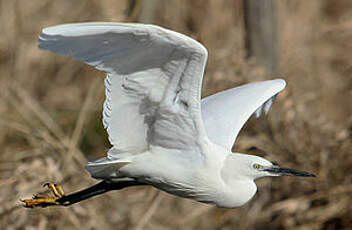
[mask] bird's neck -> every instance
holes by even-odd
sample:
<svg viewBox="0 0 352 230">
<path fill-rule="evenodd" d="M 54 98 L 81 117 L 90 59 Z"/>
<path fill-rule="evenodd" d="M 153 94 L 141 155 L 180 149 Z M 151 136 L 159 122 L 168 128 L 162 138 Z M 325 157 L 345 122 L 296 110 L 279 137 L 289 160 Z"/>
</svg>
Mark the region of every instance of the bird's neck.
<svg viewBox="0 0 352 230">
<path fill-rule="evenodd" d="M 218 206 L 223 207 L 231 208 L 240 206 L 244 204 L 252 198 L 255 194 L 257 190 L 257 187 L 253 180 L 253 179 L 241 174 L 241 169 L 239 164 L 234 155 L 229 155 L 224 163 L 223 169 L 221 171 L 221 176 L 224 183 L 224 187 L 223 202 L 220 201 Z"/>
</svg>

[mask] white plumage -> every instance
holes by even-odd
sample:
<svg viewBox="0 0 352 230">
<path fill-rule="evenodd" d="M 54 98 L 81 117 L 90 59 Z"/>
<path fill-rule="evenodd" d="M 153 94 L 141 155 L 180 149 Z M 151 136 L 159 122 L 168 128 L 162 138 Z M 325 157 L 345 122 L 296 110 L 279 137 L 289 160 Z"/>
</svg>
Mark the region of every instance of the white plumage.
<svg viewBox="0 0 352 230">
<path fill-rule="evenodd" d="M 45 28 L 40 36 L 40 48 L 71 56 L 108 73 L 105 80 L 106 92 L 103 113 L 103 123 L 109 135 L 109 140 L 113 146 L 106 157 L 90 163 L 86 167 L 94 178 L 115 182 L 122 180 L 134 180 L 151 185 L 170 193 L 223 207 L 235 207 L 244 204 L 255 194 L 256 188 L 254 179 L 264 176 L 290 174 L 280 171 L 268 161 L 260 157 L 243 154 L 232 154 L 231 148 L 241 128 L 253 113 L 259 118 L 263 110 L 267 113 L 277 93 L 284 89 L 286 82 L 281 79 L 252 83 L 218 93 L 201 100 L 201 85 L 207 58 L 207 49 L 196 41 L 184 35 L 153 25 L 126 23 L 80 23 L 62 25 Z"/>
</svg>

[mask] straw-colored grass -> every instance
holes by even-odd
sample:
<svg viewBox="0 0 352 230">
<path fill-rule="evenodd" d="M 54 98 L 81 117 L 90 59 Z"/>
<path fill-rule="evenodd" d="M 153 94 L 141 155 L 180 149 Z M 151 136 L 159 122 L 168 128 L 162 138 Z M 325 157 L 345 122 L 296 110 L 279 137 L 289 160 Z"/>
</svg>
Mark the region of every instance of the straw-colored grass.
<svg viewBox="0 0 352 230">
<path fill-rule="evenodd" d="M 68 22 L 91 21 L 135 21 L 142 6 L 137 6 L 129 16 L 125 15 L 128 1 L 102 0 L 98 1 L 0 0 L 0 186 L 0 229 L 268 229 L 352 229 L 352 137 L 352 23 L 351 4 L 349 0 L 304 1 L 278 0 L 280 53 L 279 74 L 287 80 L 288 86 L 279 96 L 269 116 L 258 120 L 252 119 L 241 132 L 235 147 L 236 151 L 262 155 L 285 166 L 309 171 L 317 174 L 317 178 L 311 179 L 288 177 L 262 179 L 258 181 L 259 190 L 255 198 L 243 207 L 235 209 L 221 209 L 172 196 L 151 188 L 133 188 L 109 193 L 66 208 L 26 209 L 20 207 L 19 198 L 30 197 L 45 182 L 59 182 L 68 193 L 95 183 L 83 169 L 88 157 L 103 156 L 109 147 L 105 132 L 100 121 L 102 105 L 104 99 L 103 78 L 104 74 L 68 57 L 41 51 L 37 48 L 37 37 L 43 27 Z M 206 95 L 244 83 L 274 78 L 270 76 L 252 60 L 245 59 L 242 1 L 212 0 L 178 1 L 163 1 L 157 11 L 157 24 L 189 35 L 201 41 L 209 50 L 209 59 L 202 93 Z"/>
</svg>

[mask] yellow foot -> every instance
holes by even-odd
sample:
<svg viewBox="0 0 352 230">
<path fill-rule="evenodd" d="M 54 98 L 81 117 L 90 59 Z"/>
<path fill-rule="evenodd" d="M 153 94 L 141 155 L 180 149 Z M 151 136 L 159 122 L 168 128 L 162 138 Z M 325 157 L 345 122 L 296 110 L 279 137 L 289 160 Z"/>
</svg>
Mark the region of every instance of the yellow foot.
<svg viewBox="0 0 352 230">
<path fill-rule="evenodd" d="M 49 188 L 49 191 L 38 193 L 33 195 L 32 199 L 22 199 L 20 200 L 24 203 L 24 207 L 29 208 L 40 207 L 44 207 L 56 205 L 61 205 L 63 204 L 57 201 L 64 196 L 64 192 L 61 186 L 56 184 L 51 183 L 47 183 L 42 186 Z"/>
</svg>

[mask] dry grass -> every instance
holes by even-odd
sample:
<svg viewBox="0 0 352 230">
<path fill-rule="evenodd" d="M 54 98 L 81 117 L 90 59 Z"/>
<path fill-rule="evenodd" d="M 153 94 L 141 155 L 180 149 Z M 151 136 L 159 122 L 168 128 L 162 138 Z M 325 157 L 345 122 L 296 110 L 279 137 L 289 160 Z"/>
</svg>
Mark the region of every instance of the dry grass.
<svg viewBox="0 0 352 230">
<path fill-rule="evenodd" d="M 262 179 L 258 181 L 259 191 L 255 198 L 243 207 L 231 210 L 221 209 L 168 195 L 151 188 L 133 188 L 104 195 L 67 208 L 25 209 L 19 206 L 19 197 L 29 197 L 44 182 L 53 181 L 62 183 L 67 191 L 77 190 L 95 182 L 83 169 L 87 157 L 103 156 L 109 147 L 100 120 L 103 97 L 103 74 L 67 57 L 40 51 L 37 47 L 37 37 L 42 27 L 67 22 L 90 21 L 134 21 L 136 12 L 129 18 L 125 18 L 126 1 L 115 1 L 109 0 L 76 2 L 65 0 L 60 1 L 24 0 L 12 1 L 0 0 L 0 150 L 0 215 L 1 229 L 215 229 L 352 229 L 352 156 L 351 152 L 352 110 L 352 21 L 351 4 L 349 0 L 279 1 L 280 37 L 280 54 L 279 73 L 288 81 L 288 87 L 279 97 L 268 118 L 250 121 L 240 134 L 235 150 L 263 155 L 284 165 L 314 172 L 319 176 L 315 179 L 287 178 Z M 208 47 L 210 55 L 203 90 L 206 95 L 247 82 L 272 78 L 252 60 L 245 60 L 244 38 L 241 1 L 211 0 L 183 1 L 164 2 L 159 10 L 159 24 L 190 35 L 199 40 Z"/>
</svg>

